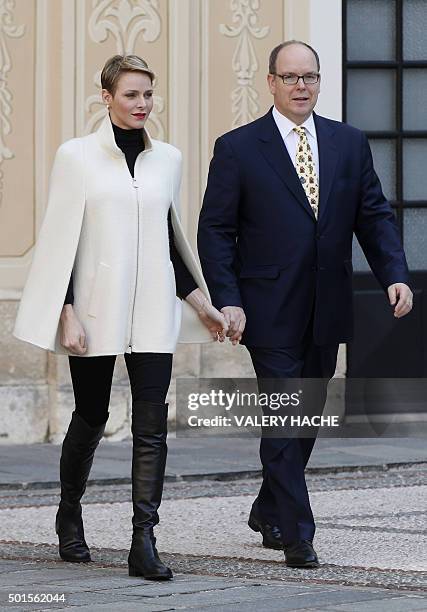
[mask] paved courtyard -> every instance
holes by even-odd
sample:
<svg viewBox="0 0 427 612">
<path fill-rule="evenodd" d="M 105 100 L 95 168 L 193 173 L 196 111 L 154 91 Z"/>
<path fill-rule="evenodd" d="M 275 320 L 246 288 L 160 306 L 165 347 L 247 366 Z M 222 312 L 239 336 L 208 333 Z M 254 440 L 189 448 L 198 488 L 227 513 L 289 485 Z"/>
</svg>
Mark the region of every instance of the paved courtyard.
<svg viewBox="0 0 427 612">
<path fill-rule="evenodd" d="M 296 570 L 285 567 L 282 552 L 263 549 L 258 535 L 249 530 L 246 523 L 250 506 L 259 484 L 257 474 L 241 476 L 223 473 L 222 477 L 170 479 L 166 486 L 157 533 L 159 550 L 176 575 L 173 582 L 161 584 L 127 576 L 126 558 L 131 534 L 131 491 L 128 483 L 91 484 L 85 497 L 84 516 L 87 539 L 92 551 L 93 563 L 85 565 L 65 564 L 58 559 L 53 525 L 59 490 L 47 481 L 45 486 L 2 486 L 0 500 L 0 610 L 49 610 L 53 609 L 116 610 L 237 610 L 323 610 L 357 612 L 427 610 L 426 587 L 427 551 L 425 533 L 427 465 L 418 461 L 397 466 L 378 465 L 357 469 L 313 469 L 307 476 L 317 527 L 315 543 L 321 564 L 319 570 Z M 44 594 L 45 602 L 28 603 L 28 594 Z M 49 601 L 56 595 L 60 601 Z M 14 596 L 16 604 L 7 600 Z"/>
</svg>

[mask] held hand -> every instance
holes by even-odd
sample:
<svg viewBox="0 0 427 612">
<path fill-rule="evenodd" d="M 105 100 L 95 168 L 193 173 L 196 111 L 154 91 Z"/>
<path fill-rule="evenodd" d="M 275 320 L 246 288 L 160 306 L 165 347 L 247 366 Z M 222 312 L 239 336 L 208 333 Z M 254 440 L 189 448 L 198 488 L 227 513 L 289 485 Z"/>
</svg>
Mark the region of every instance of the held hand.
<svg viewBox="0 0 427 612">
<path fill-rule="evenodd" d="M 206 300 L 198 312 L 199 317 L 202 322 L 208 329 L 213 339 L 222 342 L 224 341 L 228 328 L 224 315 L 219 312 L 215 307 Z"/>
<path fill-rule="evenodd" d="M 413 301 L 413 293 L 407 285 L 403 283 L 396 283 L 388 286 L 388 294 L 390 302 L 390 305 L 395 306 L 394 311 L 394 316 L 399 319 L 409 313 L 412 309 Z"/>
<path fill-rule="evenodd" d="M 242 308 L 234 306 L 226 306 L 221 309 L 221 311 L 224 315 L 227 323 L 229 327 L 227 335 L 234 346 L 240 342 L 243 332 L 245 328 L 246 321 L 246 317 L 244 312 Z"/>
<path fill-rule="evenodd" d="M 197 312 L 201 321 L 207 328 L 211 334 L 213 340 L 223 342 L 228 329 L 228 325 L 223 314 L 222 314 L 208 301 L 200 289 L 198 288 L 193 291 L 186 297 L 186 301 L 188 301 Z"/>
<path fill-rule="evenodd" d="M 70 352 L 76 355 L 82 355 L 86 353 L 87 349 L 85 332 L 79 320 L 75 314 L 71 304 L 66 304 L 63 308 L 60 319 L 61 323 L 61 345 Z"/>
</svg>

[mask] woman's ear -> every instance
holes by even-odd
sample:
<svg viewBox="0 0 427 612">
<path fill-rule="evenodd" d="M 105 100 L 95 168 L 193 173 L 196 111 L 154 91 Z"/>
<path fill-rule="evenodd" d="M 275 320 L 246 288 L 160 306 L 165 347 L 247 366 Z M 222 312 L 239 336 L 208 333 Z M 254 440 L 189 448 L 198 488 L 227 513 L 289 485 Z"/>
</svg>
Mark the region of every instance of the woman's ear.
<svg viewBox="0 0 427 612">
<path fill-rule="evenodd" d="M 111 104 L 112 98 L 112 97 L 109 91 L 105 89 L 102 89 L 101 94 L 103 102 L 103 103 L 107 105 L 107 106 Z"/>
</svg>

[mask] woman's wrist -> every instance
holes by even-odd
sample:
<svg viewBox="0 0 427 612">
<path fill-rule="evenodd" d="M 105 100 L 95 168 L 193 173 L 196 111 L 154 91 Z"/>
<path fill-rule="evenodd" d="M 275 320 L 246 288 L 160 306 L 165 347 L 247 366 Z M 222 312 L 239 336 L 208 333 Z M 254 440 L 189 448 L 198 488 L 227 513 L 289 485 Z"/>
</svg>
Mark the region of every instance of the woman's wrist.
<svg viewBox="0 0 427 612">
<path fill-rule="evenodd" d="M 209 301 L 200 289 L 198 288 L 194 290 L 185 298 L 188 303 L 196 310 L 199 315 L 204 313 L 206 310 L 206 306 L 209 305 Z"/>
<path fill-rule="evenodd" d="M 64 320 L 68 318 L 74 314 L 73 307 L 73 305 L 71 304 L 64 304 L 61 313 L 61 320 Z"/>
</svg>

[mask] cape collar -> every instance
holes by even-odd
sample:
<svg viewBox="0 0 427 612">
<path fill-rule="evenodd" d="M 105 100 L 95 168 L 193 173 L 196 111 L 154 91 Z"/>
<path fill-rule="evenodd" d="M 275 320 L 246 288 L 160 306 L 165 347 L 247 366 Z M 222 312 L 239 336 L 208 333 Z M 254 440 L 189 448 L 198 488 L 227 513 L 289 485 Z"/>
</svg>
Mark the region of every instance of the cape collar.
<svg viewBox="0 0 427 612">
<path fill-rule="evenodd" d="M 107 114 L 96 131 L 96 135 L 101 145 L 108 153 L 114 157 L 125 157 L 124 153 L 118 146 L 116 142 L 109 114 Z M 142 130 L 142 137 L 144 141 L 144 151 L 147 152 L 153 149 L 152 141 L 145 127 Z"/>
</svg>

